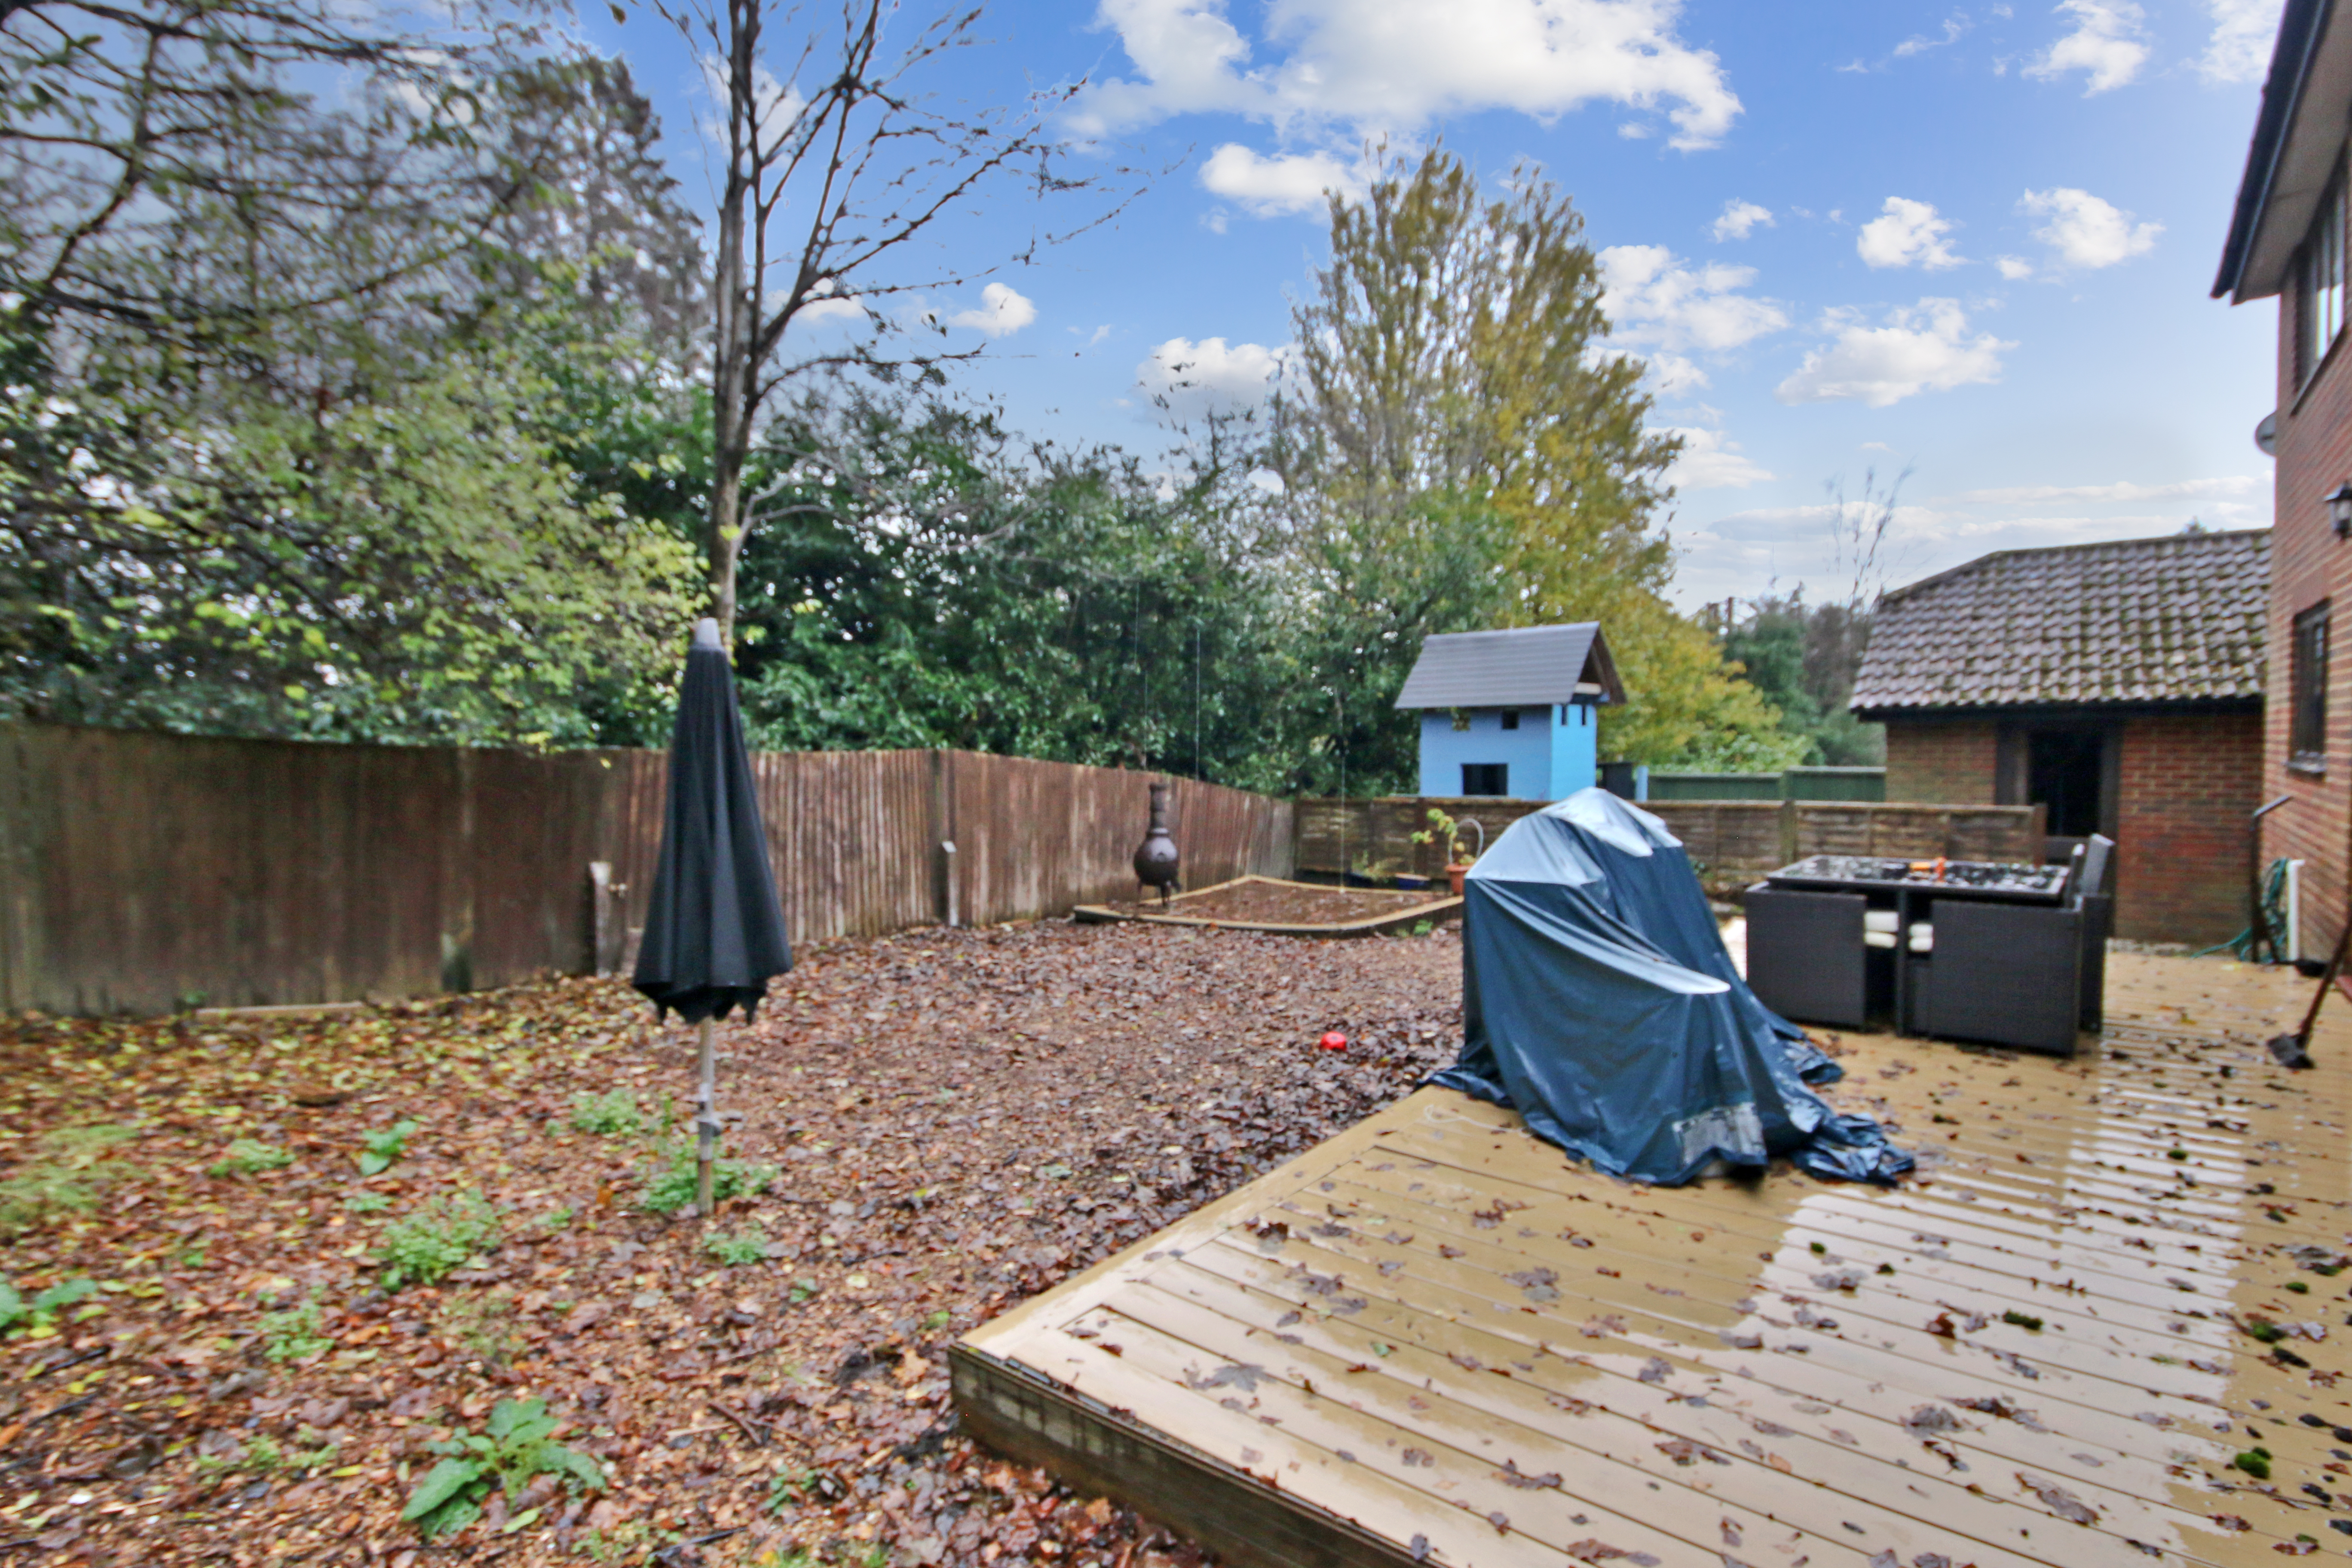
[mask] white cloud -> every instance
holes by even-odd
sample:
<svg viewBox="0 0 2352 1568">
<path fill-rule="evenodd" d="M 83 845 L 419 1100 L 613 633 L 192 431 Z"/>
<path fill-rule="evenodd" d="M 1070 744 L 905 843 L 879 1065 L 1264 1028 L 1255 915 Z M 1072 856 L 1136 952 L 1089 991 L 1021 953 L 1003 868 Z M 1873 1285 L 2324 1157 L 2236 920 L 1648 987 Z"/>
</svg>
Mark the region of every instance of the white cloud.
<svg viewBox="0 0 2352 1568">
<path fill-rule="evenodd" d="M 1995 258 L 1995 265 L 2003 279 L 2012 281 L 2021 280 L 2032 275 L 2033 269 L 2032 263 L 2023 258 L 2012 256 L 2002 256 Z"/>
<path fill-rule="evenodd" d="M 1664 478 L 1681 493 L 1714 489 L 1739 489 L 1777 477 L 1742 454 L 1737 443 L 1727 441 L 1719 430 L 1696 427 L 1675 427 L 1661 433 L 1678 435 L 1684 438 L 1684 448 Z"/>
<path fill-rule="evenodd" d="M 1656 395 L 1674 396 L 1685 392 L 1706 389 L 1710 384 L 1709 376 L 1695 362 L 1685 356 L 1664 352 L 1656 352 L 1645 358 L 1645 375 Z"/>
<path fill-rule="evenodd" d="M 1295 213 L 1321 213 L 1326 209 L 1326 191 L 1335 189 L 1350 199 L 1361 197 L 1366 186 L 1360 169 L 1326 152 L 1265 157 L 1235 142 L 1220 146 L 1204 163 L 1201 174 L 1202 184 L 1213 193 L 1237 202 L 1259 217 Z"/>
<path fill-rule="evenodd" d="M 1283 0 L 1269 10 L 1264 40 L 1273 58 L 1254 64 L 1251 44 L 1229 19 L 1224 0 L 1102 0 L 1098 19 L 1118 31 L 1138 79 L 1109 79 L 1082 93 L 1074 118 L 1080 133 L 1096 134 L 1190 112 L 1235 112 L 1287 129 L 1298 125 L 1410 132 L 1435 119 L 1502 109 L 1548 119 L 1598 100 L 1667 114 L 1677 148 L 1705 147 L 1719 141 L 1741 109 L 1714 53 L 1688 47 L 1675 35 L 1681 0 Z"/>
<path fill-rule="evenodd" d="M 992 282 L 983 287 L 982 308 L 965 310 L 947 319 L 950 325 L 976 330 L 994 339 L 1006 336 L 1034 322 L 1037 313 L 1034 302 L 1002 282 Z"/>
<path fill-rule="evenodd" d="M 1963 307 L 1955 300 L 1926 298 L 1915 307 L 1891 310 L 1884 325 L 1870 327 L 1853 310 L 1833 310 L 1823 315 L 1822 329 L 1835 333 L 1832 342 L 1809 353 L 1801 366 L 1776 389 L 1776 398 L 1785 404 L 1858 398 L 1872 407 L 1884 407 L 1922 392 L 1997 381 L 2000 372 L 2000 353 L 2016 346 L 1984 332 L 1970 336 Z"/>
<path fill-rule="evenodd" d="M 1752 268 L 1719 263 L 1694 267 L 1678 260 L 1665 246 L 1622 246 L 1604 248 L 1597 258 L 1604 289 L 1603 307 L 1612 319 L 1615 340 L 1675 351 L 1727 352 L 1788 325 L 1788 317 L 1776 302 L 1738 293 L 1756 277 Z"/>
<path fill-rule="evenodd" d="M 2207 9 L 2215 23 L 2206 48 L 2196 63 L 2197 70 L 2210 82 L 2218 84 L 2258 81 L 2263 76 L 2279 22 L 2283 0 L 2207 0 Z"/>
<path fill-rule="evenodd" d="M 866 306 L 854 296 L 833 294 L 810 300 L 803 305 L 794 319 L 797 323 L 812 323 L 829 319 L 865 319 L 866 315 Z"/>
<path fill-rule="evenodd" d="M 2024 75 L 2040 79 L 2056 79 L 2069 71 L 2082 70 L 2086 76 L 2084 97 L 2093 96 L 2126 84 L 2136 78 L 2152 52 L 2142 37 L 2144 12 L 2133 0 L 2061 0 L 2055 13 L 2072 17 L 2075 28 L 2024 68 Z"/>
<path fill-rule="evenodd" d="M 1736 197 L 1727 201 L 1722 211 L 1710 227 L 1712 238 L 1719 242 L 1728 239 L 1744 240 L 1758 226 L 1775 226 L 1774 216 L 1767 207 Z"/>
<path fill-rule="evenodd" d="M 2095 270 L 2150 251 L 2163 226 L 2152 222 L 2135 225 L 2127 213 L 2081 189 L 2062 187 L 2042 192 L 2028 191 L 2019 204 L 2021 212 L 2050 217 L 2049 223 L 2034 231 L 2035 237 L 2052 247 L 2069 267 Z"/>
<path fill-rule="evenodd" d="M 2267 491 L 2273 482 L 2268 475 L 2242 475 L 2153 484 L 2122 481 L 2101 485 L 2045 485 L 1974 489 L 1948 498 L 1958 503 L 2000 505 L 2041 504 L 2055 501 L 2115 502 L 2204 499 L 2226 501 Z"/>
<path fill-rule="evenodd" d="M 1884 204 L 1883 215 L 1863 225 L 1855 245 L 1860 258 L 1873 268 L 1901 268 L 1916 263 L 1932 270 L 1959 266 L 1962 260 L 1949 250 L 1950 222 L 1941 217 L 1933 205 L 1890 195 Z"/>
<path fill-rule="evenodd" d="M 1264 397 L 1281 366 L 1287 350 L 1244 342 L 1230 345 L 1220 336 L 1195 342 L 1178 336 L 1160 345 L 1137 366 L 1137 382 L 1163 418 L 1181 422 L 1250 406 Z"/>
<path fill-rule="evenodd" d="M 1923 35 L 1911 37 L 1897 46 L 1893 52 L 1895 58 L 1909 58 L 1933 49 L 1946 47 L 1955 42 L 1969 29 L 1970 22 L 1964 14 L 1956 14 L 1943 23 L 1943 37 L 1932 38 Z"/>
</svg>

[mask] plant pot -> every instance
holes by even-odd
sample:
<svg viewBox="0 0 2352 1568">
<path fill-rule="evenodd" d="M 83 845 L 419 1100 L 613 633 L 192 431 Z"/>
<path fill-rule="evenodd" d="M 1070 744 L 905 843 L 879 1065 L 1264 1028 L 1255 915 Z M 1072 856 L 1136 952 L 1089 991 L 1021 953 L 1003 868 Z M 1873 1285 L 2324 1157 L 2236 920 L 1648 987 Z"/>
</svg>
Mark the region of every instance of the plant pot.
<svg viewBox="0 0 2352 1568">
<path fill-rule="evenodd" d="M 1452 895 L 1455 897 L 1463 897 L 1465 877 L 1470 865 L 1458 863 L 1446 866 L 1446 874 Z"/>
</svg>

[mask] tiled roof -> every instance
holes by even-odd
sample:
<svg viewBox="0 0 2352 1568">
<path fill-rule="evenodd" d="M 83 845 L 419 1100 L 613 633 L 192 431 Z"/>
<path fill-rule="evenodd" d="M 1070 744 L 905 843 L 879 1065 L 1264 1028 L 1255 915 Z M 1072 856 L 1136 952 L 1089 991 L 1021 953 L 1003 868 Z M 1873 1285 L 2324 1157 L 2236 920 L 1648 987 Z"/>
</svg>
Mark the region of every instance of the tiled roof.
<svg viewBox="0 0 2352 1568">
<path fill-rule="evenodd" d="M 1851 705 L 1862 712 L 2064 704 L 2121 704 L 2260 699 L 2264 689 L 2269 534 L 2266 529 L 1999 552 L 1886 595 L 1878 602 Z"/>
<path fill-rule="evenodd" d="M 1582 696 L 1603 702 L 1622 702 L 1625 697 L 1598 623 L 1584 623 L 1468 633 L 1429 635 L 1394 705 L 1400 709 L 1469 708 L 1570 702 Z"/>
</svg>

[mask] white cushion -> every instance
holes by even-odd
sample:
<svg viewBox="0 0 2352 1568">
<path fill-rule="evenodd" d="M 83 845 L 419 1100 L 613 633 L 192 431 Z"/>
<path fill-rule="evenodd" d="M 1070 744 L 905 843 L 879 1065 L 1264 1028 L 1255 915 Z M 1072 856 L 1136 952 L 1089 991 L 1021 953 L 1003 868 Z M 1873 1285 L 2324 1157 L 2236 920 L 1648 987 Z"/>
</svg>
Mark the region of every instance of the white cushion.
<svg viewBox="0 0 2352 1568">
<path fill-rule="evenodd" d="M 1864 940 L 1867 947 L 1891 950 L 1896 946 L 1896 935 L 1891 931 L 1865 931 Z"/>
<path fill-rule="evenodd" d="M 1899 913 L 1894 910 L 1866 910 L 1864 917 L 1864 929 L 1866 932 L 1882 932 L 1891 935 L 1898 931 Z"/>
</svg>

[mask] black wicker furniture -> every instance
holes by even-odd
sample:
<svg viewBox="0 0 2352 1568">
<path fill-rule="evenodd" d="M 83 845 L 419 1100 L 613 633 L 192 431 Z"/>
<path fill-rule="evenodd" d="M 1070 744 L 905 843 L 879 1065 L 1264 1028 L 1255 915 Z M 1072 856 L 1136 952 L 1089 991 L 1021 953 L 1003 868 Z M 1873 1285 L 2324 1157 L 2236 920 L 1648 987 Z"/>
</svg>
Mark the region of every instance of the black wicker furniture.
<svg viewBox="0 0 2352 1568">
<path fill-rule="evenodd" d="M 2062 1053 L 2074 1051 L 2077 1028 L 2096 1029 L 2103 1003 L 2105 944 L 2112 907 L 2103 887 L 2112 842 L 2095 837 L 2066 867 L 1817 856 L 1776 871 L 1747 893 L 1748 984 L 1767 1005 L 1797 1021 L 1853 1027 L 1885 1016 L 1897 1030 Z"/>
</svg>

